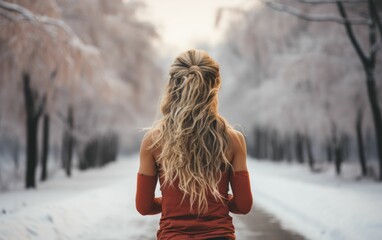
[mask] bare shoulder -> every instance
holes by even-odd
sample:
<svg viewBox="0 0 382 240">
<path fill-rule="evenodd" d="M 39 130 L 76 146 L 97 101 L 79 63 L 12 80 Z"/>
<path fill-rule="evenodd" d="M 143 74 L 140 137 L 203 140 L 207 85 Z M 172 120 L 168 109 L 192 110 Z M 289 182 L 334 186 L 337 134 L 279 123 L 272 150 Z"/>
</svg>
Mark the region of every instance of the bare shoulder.
<svg viewBox="0 0 382 240">
<path fill-rule="evenodd" d="M 229 129 L 228 133 L 229 131 L 230 138 L 232 142 L 232 149 L 235 153 L 238 150 L 246 150 L 246 147 L 245 138 L 243 134 L 241 132 L 234 129 Z"/>
<path fill-rule="evenodd" d="M 149 147 L 152 145 L 153 141 L 150 131 L 144 135 L 141 143 L 140 152 L 140 163 L 139 172 L 143 174 L 151 176 L 155 176 L 157 172 L 155 165 L 155 159 L 153 154 L 153 150 Z"/>
<path fill-rule="evenodd" d="M 236 130 L 232 129 L 234 130 L 229 130 L 230 138 L 231 138 L 232 152 L 232 165 L 235 171 L 238 171 L 247 170 L 246 157 L 247 157 L 246 150 L 246 144 L 244 135 L 240 132 Z"/>
<path fill-rule="evenodd" d="M 144 147 L 146 147 L 143 149 L 148 149 L 150 145 L 151 146 L 153 142 L 152 134 L 153 135 L 152 131 L 147 131 L 144 135 L 141 142 L 141 148 Z"/>
</svg>

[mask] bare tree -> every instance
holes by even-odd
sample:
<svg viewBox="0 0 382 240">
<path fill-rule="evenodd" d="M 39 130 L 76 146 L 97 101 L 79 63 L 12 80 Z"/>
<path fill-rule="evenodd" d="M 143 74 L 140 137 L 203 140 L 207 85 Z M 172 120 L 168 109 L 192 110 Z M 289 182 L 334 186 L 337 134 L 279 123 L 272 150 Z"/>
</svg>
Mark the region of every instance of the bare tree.
<svg viewBox="0 0 382 240">
<path fill-rule="evenodd" d="M 49 148 L 62 145 L 63 160 L 66 164 L 65 171 L 69 175 L 74 164 L 71 157 L 77 152 L 80 156 L 89 142 L 96 142 L 108 134 L 118 132 L 124 141 L 123 147 L 132 146 L 136 137 L 136 129 L 145 125 L 155 114 L 153 102 L 159 97 L 162 73 L 153 43 L 158 37 L 154 27 L 150 23 L 139 21 L 136 15 L 139 5 L 133 2 L 93 0 L 82 0 L 73 5 L 73 1 L 61 0 L 43 0 L 39 1 L 19 0 L 6 1 L 0 0 L 0 55 L 1 121 L 20 129 L 27 117 L 26 102 L 23 86 L 24 78 L 28 79 L 27 92 L 34 92 L 34 101 L 34 109 L 44 100 L 43 110 L 38 116 L 44 119 L 42 132 L 41 179 L 46 179 Z M 29 164 L 33 173 L 37 162 L 37 148 L 35 161 Z M 54 82 L 52 84 L 50 74 L 56 69 L 58 69 Z M 23 143 L 24 133 L 20 133 L 19 142 Z M 98 154 L 101 158 L 111 154 Z M 113 136 L 113 143 L 120 136 Z M 4 130 L 1 124 L 0 131 Z"/>
<path fill-rule="evenodd" d="M 227 115 L 236 121 L 240 121 L 246 129 L 256 126 L 254 142 L 254 152 L 257 156 L 261 157 L 261 145 L 269 145 L 263 133 L 268 128 L 272 129 L 276 128 L 278 133 L 285 136 L 294 136 L 298 133 L 311 137 L 312 161 L 318 168 L 324 151 L 318 152 L 317 144 L 324 145 L 328 158 L 341 164 L 346 156 L 347 151 L 342 144 L 342 135 L 348 135 L 355 138 L 354 123 L 356 116 L 354 100 L 355 95 L 361 95 L 358 105 L 365 106 L 367 102 L 367 91 L 360 91 L 364 87 L 359 80 L 363 78 L 362 67 L 353 49 L 343 47 L 344 42 L 348 39 L 345 31 L 341 31 L 343 20 L 338 16 L 336 6 L 327 4 L 319 8 L 325 15 L 313 14 L 323 20 L 327 14 L 331 13 L 339 24 L 333 24 L 329 21 L 321 24 L 310 21 L 305 21 L 272 11 L 265 6 L 256 6 L 245 11 L 233 11 L 236 18 L 229 25 L 226 33 L 227 39 L 219 50 L 221 64 L 227 64 L 232 72 L 225 75 L 225 84 L 222 89 L 228 92 L 222 95 L 223 108 L 231 109 Z M 365 44 L 367 26 L 371 22 L 364 14 L 358 15 L 358 10 L 355 6 L 350 13 L 351 18 L 357 26 L 356 33 Z M 364 118 L 363 127 L 372 128 L 372 119 L 368 115 Z M 337 129 L 338 146 L 333 141 L 332 123 Z M 315 10 L 312 5 L 304 6 L 303 10 L 299 11 L 305 14 Z M 303 154 L 305 158 L 309 159 L 308 145 L 305 141 Z M 300 2 L 289 1 L 290 6 L 299 6 Z M 300 154 L 293 153 L 294 157 L 301 159 Z M 296 141 L 290 141 L 289 146 L 294 146 Z M 331 105 L 330 112 L 326 108 L 327 103 Z M 241 106 L 246 106 L 243 115 Z"/>
<path fill-rule="evenodd" d="M 42 144 L 41 165 L 41 178 L 40 176 L 41 181 L 45 181 L 47 178 L 47 166 L 49 154 L 49 146 L 50 126 L 50 116 L 49 109 L 45 109 L 44 113 L 43 122 Z M 50 78 L 51 85 L 53 81 L 54 81 L 57 75 L 57 69 L 56 69 L 51 73 Z M 50 94 L 50 92 L 47 92 L 46 95 Z M 48 105 L 50 100 L 51 99 L 48 99 Z M 49 98 L 49 95 L 45 97 Z"/>
<path fill-rule="evenodd" d="M 357 111 L 357 115 L 355 124 L 357 139 L 357 143 L 359 159 L 361 168 L 361 172 L 362 176 L 366 176 L 367 174 L 366 159 L 365 155 L 365 151 L 364 144 L 362 127 L 363 115 L 363 109 L 360 107 L 358 107 Z"/>
<path fill-rule="evenodd" d="M 63 21 L 43 15 L 39 15 L 18 4 L 0 1 L 0 17 L 4 20 L 3 24 L 3 28 L 1 32 L 3 45 L 8 47 L 3 55 L 0 64 L 4 68 L 5 72 L 17 72 L 22 73 L 22 82 L 24 99 L 26 122 L 26 144 L 27 148 L 26 159 L 26 171 L 25 184 L 26 188 L 36 188 L 35 174 L 37 165 L 38 153 L 38 143 L 37 139 L 39 122 L 40 117 L 44 115 L 43 142 L 41 161 L 42 165 L 41 180 L 45 180 L 47 176 L 47 167 L 49 143 L 49 119 L 50 109 L 47 108 L 47 104 L 51 105 L 52 86 L 55 79 L 58 78 L 59 82 L 58 87 L 68 84 L 67 77 L 78 73 L 70 61 L 76 57 L 75 61 L 80 61 L 90 53 L 97 54 L 95 48 L 90 47 L 83 43 Z M 11 79 L 3 79 L 2 86 L 6 88 L 12 83 Z M 38 4 L 24 2 L 22 3 L 30 7 L 38 7 Z M 82 69 L 79 69 L 83 75 L 89 74 Z M 15 35 L 19 37 L 12 39 L 7 36 Z M 57 65 L 60 65 L 60 72 L 57 71 Z M 13 96 L 9 95 L 8 97 L 17 97 L 17 95 Z M 20 75 L 15 74 L 16 78 Z"/>
<path fill-rule="evenodd" d="M 64 129 L 62 144 L 62 162 L 67 176 L 70 177 L 70 175 L 71 177 L 73 152 L 74 142 L 75 137 L 73 136 L 74 126 L 73 108 L 74 107 L 70 106 L 68 108 L 67 115 L 66 119 L 63 120 L 66 122 L 66 126 Z"/>
<path fill-rule="evenodd" d="M 46 101 L 45 97 L 39 97 L 35 89 L 31 85 L 30 81 L 30 77 L 28 73 L 24 73 L 23 76 L 24 93 L 25 101 L 25 105 L 27 116 L 26 120 L 27 138 L 27 152 L 26 183 L 26 188 L 36 188 L 35 177 L 35 172 L 37 164 L 38 152 L 37 153 L 38 148 L 37 143 L 38 125 L 41 114 L 42 115 Z"/>
</svg>

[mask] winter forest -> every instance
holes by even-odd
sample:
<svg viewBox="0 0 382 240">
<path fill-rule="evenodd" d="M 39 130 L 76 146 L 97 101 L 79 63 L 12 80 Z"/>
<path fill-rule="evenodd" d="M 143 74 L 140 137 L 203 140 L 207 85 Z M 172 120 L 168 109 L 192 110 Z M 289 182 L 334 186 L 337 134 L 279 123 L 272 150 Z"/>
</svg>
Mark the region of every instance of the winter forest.
<svg viewBox="0 0 382 240">
<path fill-rule="evenodd" d="M 192 48 L 206 50 L 220 65 L 222 84 L 219 94 L 219 112 L 245 136 L 255 206 L 252 215 L 234 217 L 237 239 L 261 239 L 377 240 L 382 234 L 382 113 L 382 2 L 378 0 L 218 0 L 205 1 L 143 0 L 0 0 L 0 239 L 154 239 L 159 217 L 142 217 L 135 212 L 134 199 L 139 147 L 144 131 L 159 115 L 159 105 L 168 77 L 168 68 L 178 54 Z"/>
</svg>

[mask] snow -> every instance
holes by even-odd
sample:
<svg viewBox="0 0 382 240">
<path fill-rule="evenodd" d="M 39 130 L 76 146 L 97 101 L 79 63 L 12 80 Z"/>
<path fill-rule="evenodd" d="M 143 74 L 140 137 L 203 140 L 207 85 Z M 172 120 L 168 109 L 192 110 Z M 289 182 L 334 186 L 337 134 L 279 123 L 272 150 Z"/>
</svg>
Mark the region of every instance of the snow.
<svg viewBox="0 0 382 240">
<path fill-rule="evenodd" d="M 7 193 L 0 195 L 0 204 L 1 210 L 5 209 L 6 213 L 0 216 L 0 240 L 45 239 L 120 239 L 154 239 L 147 232 L 154 233 L 159 220 L 159 216 L 143 217 L 138 214 L 135 209 L 135 191 L 136 173 L 138 164 L 136 155 L 109 165 L 102 169 L 91 170 L 81 173 L 75 172 L 73 179 L 68 179 L 63 176 L 40 185 L 37 191 L 27 190 Z"/>
<path fill-rule="evenodd" d="M 374 240 L 381 239 L 382 233 L 382 184 L 369 180 L 357 181 L 351 178 L 342 177 L 336 177 L 333 171 L 327 171 L 323 173 L 311 173 L 306 166 L 296 164 L 276 163 L 269 161 L 249 160 L 248 165 L 251 172 L 252 187 L 255 203 L 278 217 L 285 228 L 297 231 L 310 239 L 325 240 Z"/>
<path fill-rule="evenodd" d="M 0 240 L 21 240 L 28 239 L 35 240 L 39 239 L 60 240 L 70 239 L 83 240 L 155 240 L 160 215 L 150 216 L 142 216 L 135 210 L 136 175 L 138 168 L 138 155 L 121 158 L 117 162 L 112 163 L 101 169 L 95 169 L 84 172 L 75 171 L 71 179 L 66 178 L 63 174 L 45 183 L 39 183 L 38 190 L 22 190 L 4 193 L 0 194 Z M 234 220 L 239 239 L 253 239 L 253 233 L 247 231 L 245 224 L 238 220 Z"/>
<path fill-rule="evenodd" d="M 95 169 L 84 172 L 75 171 L 72 178 L 67 178 L 62 174 L 44 183 L 40 183 L 37 190 L 19 190 L 0 194 L 0 240 L 48 239 L 53 240 L 77 239 L 81 240 L 134 239 L 151 240 L 155 239 L 156 230 L 159 226 L 159 215 L 153 216 L 141 216 L 135 209 L 136 174 L 138 167 L 138 155 L 124 157 L 102 169 Z M 343 239 L 352 240 L 375 240 L 382 236 L 382 207 L 380 201 L 382 197 L 382 187 L 379 183 L 368 181 L 356 181 L 344 178 L 338 178 L 329 173 L 313 174 L 309 172 L 305 166 L 249 159 L 248 164 L 250 171 L 255 204 L 265 209 L 280 218 L 283 227 L 299 232 L 312 240 L 339 240 Z M 233 215 L 237 238 L 241 240 L 250 240 L 255 239 L 256 233 L 251 232 L 240 219 Z"/>
</svg>

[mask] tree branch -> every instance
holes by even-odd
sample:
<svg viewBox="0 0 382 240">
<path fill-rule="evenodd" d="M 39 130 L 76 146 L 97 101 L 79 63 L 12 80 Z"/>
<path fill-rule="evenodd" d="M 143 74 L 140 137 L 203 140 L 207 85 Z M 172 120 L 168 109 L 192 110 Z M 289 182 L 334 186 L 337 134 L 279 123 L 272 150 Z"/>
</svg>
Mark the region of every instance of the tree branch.
<svg viewBox="0 0 382 240">
<path fill-rule="evenodd" d="M 84 142 L 89 139 L 89 136 L 83 133 L 79 132 L 79 130 L 74 129 L 74 126 L 72 130 L 72 128 L 68 122 L 65 116 L 62 112 L 58 111 L 55 112 L 57 113 L 52 116 L 57 118 L 62 124 L 65 131 L 73 138 L 77 141 L 81 141 Z"/>
<path fill-rule="evenodd" d="M 39 118 L 44 111 L 45 106 L 46 104 L 46 100 L 47 98 L 45 93 L 44 95 L 39 104 L 38 103 L 38 108 L 34 115 L 34 118 L 37 119 Z"/>
<path fill-rule="evenodd" d="M 375 42 L 370 48 L 370 52 L 371 56 L 373 54 L 375 54 L 381 49 L 382 45 L 381 41 L 379 40 Z"/>
<path fill-rule="evenodd" d="M 262 2 L 267 6 L 277 11 L 288 13 L 292 15 L 296 16 L 304 20 L 310 21 L 323 22 L 334 22 L 340 24 L 361 25 L 370 25 L 371 23 L 370 19 L 360 18 L 359 19 L 341 18 L 337 16 L 330 15 L 308 14 L 305 13 L 298 9 L 284 5 L 285 4 L 278 3 L 268 0 L 259 0 Z"/>
<path fill-rule="evenodd" d="M 215 20 L 215 27 L 217 27 L 218 26 L 220 22 L 224 11 L 226 11 L 233 12 L 233 13 L 245 15 L 246 13 L 246 11 L 240 8 L 236 7 L 220 7 L 217 11 L 217 12 Z"/>
<path fill-rule="evenodd" d="M 57 75 L 58 71 L 58 67 L 56 68 L 51 72 L 50 77 L 51 82 L 53 82 L 55 79 Z"/>
<path fill-rule="evenodd" d="M 380 37 L 382 40 L 382 24 L 381 19 L 377 11 L 377 8 L 375 3 L 374 0 L 369 0 L 370 9 L 369 10 L 374 22 L 375 22 L 377 26 L 380 33 Z"/>
<path fill-rule="evenodd" d="M 370 45 L 369 54 L 369 64 L 370 64 L 372 68 L 374 68 L 376 60 L 376 56 L 377 52 L 373 49 L 377 43 L 377 23 L 376 25 L 377 20 L 375 18 L 373 11 L 375 11 L 375 8 L 374 10 L 371 2 L 373 1 L 371 0 L 369 0 L 369 11 L 374 18 L 375 19 L 372 23 L 370 27 L 369 34 L 369 47 Z M 378 13 L 375 14 L 378 15 Z"/>
<path fill-rule="evenodd" d="M 12 14 L 9 14 L 8 11 L 4 10 L 5 9 L 0 8 L 0 16 L 2 16 L 7 19 L 11 21 L 20 21 L 21 19 L 17 17 Z"/>
<path fill-rule="evenodd" d="M 3 0 L 0 0 L 0 8 L 10 13 L 5 13 L 4 11 L 0 11 L 0 15 L 10 20 L 15 21 L 25 21 L 33 23 L 39 23 L 53 26 L 59 28 L 65 32 L 68 36 L 74 46 L 81 46 L 81 48 L 85 49 L 92 52 L 98 52 L 95 48 L 82 42 L 70 27 L 63 21 L 59 19 L 51 18 L 46 16 L 40 15 L 35 14 L 29 10 L 17 4 L 7 2 Z"/>
<path fill-rule="evenodd" d="M 33 115 L 34 103 L 31 91 L 30 82 L 30 75 L 25 72 L 24 71 L 22 75 L 23 83 L 24 96 L 25 102 L 25 106 L 27 114 L 27 118 L 32 117 L 33 119 Z"/>
<path fill-rule="evenodd" d="M 344 23 L 346 31 L 349 37 L 351 42 L 354 47 L 364 66 L 368 64 L 369 64 L 369 60 L 366 57 L 357 40 L 355 36 L 351 25 L 348 21 Z M 342 2 L 337 2 L 337 7 L 340 14 L 343 19 L 347 19 L 347 14 Z"/>
<path fill-rule="evenodd" d="M 40 15 L 36 15 L 29 10 L 17 4 L 11 3 L 1 0 L 0 1 L 0 8 L 16 14 L 18 18 L 18 19 L 33 22 L 37 22 L 55 26 L 60 28 L 66 32 L 70 37 L 77 37 L 73 32 L 69 26 L 64 22 L 62 20 L 50 18 L 50 17 Z"/>
</svg>

